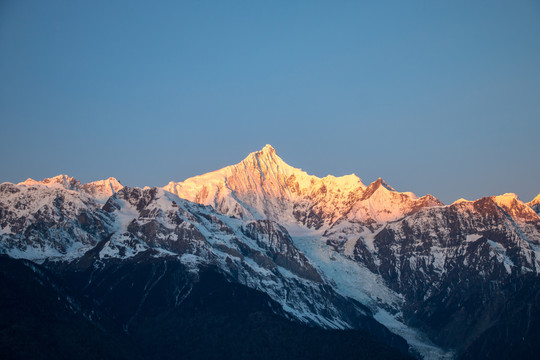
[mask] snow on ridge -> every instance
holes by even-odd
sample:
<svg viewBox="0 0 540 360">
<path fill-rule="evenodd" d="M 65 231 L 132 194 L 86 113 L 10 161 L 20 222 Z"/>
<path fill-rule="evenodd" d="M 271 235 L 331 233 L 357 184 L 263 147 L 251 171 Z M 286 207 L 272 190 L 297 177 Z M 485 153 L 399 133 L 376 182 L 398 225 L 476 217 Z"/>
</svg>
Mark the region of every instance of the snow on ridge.
<svg viewBox="0 0 540 360">
<path fill-rule="evenodd" d="M 337 177 L 330 175 L 323 178 L 311 175 L 300 169 L 290 166 L 279 157 L 272 146 L 266 145 L 262 150 L 250 153 L 246 158 L 239 163 L 209 173 L 189 178 L 180 183 L 172 181 L 162 188 L 190 201 L 196 201 L 198 192 L 204 188 L 225 187 L 234 190 L 261 190 L 257 183 L 262 182 L 266 185 L 266 191 L 289 198 L 292 193 L 286 189 L 286 182 L 292 175 L 300 188 L 308 188 L 321 183 L 327 186 L 331 185 L 346 189 L 354 187 L 366 188 L 360 178 L 353 174 Z M 234 184 L 229 184 L 230 179 L 234 179 Z"/>
<path fill-rule="evenodd" d="M 518 196 L 514 193 L 505 193 L 505 194 L 493 196 L 492 198 L 496 203 L 508 206 L 512 205 L 513 202 L 519 200 Z"/>
<path fill-rule="evenodd" d="M 101 198 L 107 198 L 116 194 L 120 190 L 125 187 L 114 177 L 110 177 L 107 179 L 95 181 L 82 185 L 82 188 L 86 191 L 93 194 L 95 196 Z"/>
<path fill-rule="evenodd" d="M 105 199 L 115 194 L 124 187 L 116 178 L 110 177 L 107 179 L 99 180 L 82 184 L 80 181 L 75 178 L 65 174 L 61 174 L 50 178 L 44 178 L 43 180 L 39 181 L 29 178 L 22 182 L 15 184 L 18 186 L 30 187 L 43 186 L 50 188 L 62 188 L 79 192 L 83 192 L 87 193 L 96 199 Z"/>
<path fill-rule="evenodd" d="M 540 204 L 540 192 L 534 199 L 527 203 L 527 205 L 531 207 L 535 205 Z"/>
<path fill-rule="evenodd" d="M 43 180 L 39 181 L 29 178 L 23 182 L 18 183 L 17 186 L 25 186 L 42 185 L 52 187 L 59 186 L 63 187 L 67 189 L 72 189 L 80 185 L 80 182 L 74 178 L 64 174 L 60 174 L 51 178 L 44 178 Z"/>
<path fill-rule="evenodd" d="M 360 178 L 354 174 L 337 177 L 330 175 L 320 178 L 288 165 L 278 156 L 274 148 L 267 144 L 262 150 L 251 153 L 239 163 L 202 175 L 190 178 L 182 182 L 171 182 L 162 188 L 184 199 L 213 207 L 217 210 L 228 215 L 251 219 L 266 218 L 281 222 L 296 218 L 296 221 L 309 221 L 312 226 L 319 227 L 324 224 L 330 225 L 344 216 L 351 220 L 384 222 L 398 219 L 420 207 L 427 206 L 442 205 L 439 201 L 430 195 L 419 198 L 412 192 L 398 192 L 380 179 L 366 187 Z M 298 220 L 298 209 L 311 210 L 322 220 L 310 219 Z"/>
</svg>

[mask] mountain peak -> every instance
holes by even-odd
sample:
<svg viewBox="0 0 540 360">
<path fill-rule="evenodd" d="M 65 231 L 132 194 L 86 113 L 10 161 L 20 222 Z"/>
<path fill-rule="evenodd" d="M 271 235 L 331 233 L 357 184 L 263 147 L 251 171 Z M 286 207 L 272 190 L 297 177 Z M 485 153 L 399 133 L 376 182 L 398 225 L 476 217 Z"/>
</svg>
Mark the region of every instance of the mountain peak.
<svg viewBox="0 0 540 360">
<path fill-rule="evenodd" d="M 375 181 L 375 184 L 377 184 L 377 187 L 381 186 L 387 190 L 395 192 L 396 190 L 390 186 L 380 177 Z"/>
<path fill-rule="evenodd" d="M 396 192 L 396 190 L 390 186 L 383 180 L 379 176 L 379 178 L 368 186 L 365 191 L 363 195 L 363 199 L 367 199 L 373 195 L 377 190 L 382 189 L 392 192 Z"/>
<path fill-rule="evenodd" d="M 27 186 L 33 186 L 38 185 L 50 187 L 62 187 L 68 190 L 82 191 L 92 195 L 97 198 L 107 198 L 113 195 L 124 187 L 115 177 L 109 177 L 108 179 L 100 180 L 83 184 L 78 180 L 65 174 L 61 174 L 50 178 L 45 178 L 41 181 L 37 181 L 30 178 L 23 182 L 18 183 L 17 185 Z"/>
<path fill-rule="evenodd" d="M 274 148 L 270 144 L 266 144 L 261 150 L 260 152 L 267 153 L 274 153 L 276 152 Z"/>
<path fill-rule="evenodd" d="M 72 190 L 76 188 L 81 184 L 78 180 L 74 178 L 64 174 L 60 174 L 51 178 L 45 178 L 41 181 L 37 181 L 29 178 L 25 181 L 17 184 L 20 185 L 29 186 L 34 185 L 38 185 L 55 186 L 59 185 L 67 189 Z"/>
<path fill-rule="evenodd" d="M 115 194 L 124 187 L 117 179 L 113 177 L 109 177 L 108 179 L 100 180 L 84 184 L 82 187 L 85 191 L 99 198 L 107 198 Z"/>
<path fill-rule="evenodd" d="M 268 144 L 260 150 L 251 153 L 243 160 L 238 164 L 231 166 L 237 171 L 246 171 L 249 173 L 256 173 L 260 174 L 264 177 L 289 176 L 302 171 L 289 165 L 277 155 L 276 150 L 270 145 Z"/>
<path fill-rule="evenodd" d="M 540 204 L 540 194 L 538 194 L 533 200 L 528 203 L 526 204 L 530 206 L 531 206 L 535 205 Z"/>
<path fill-rule="evenodd" d="M 501 204 L 506 204 L 506 205 L 510 204 L 514 201 L 515 201 L 519 200 L 518 196 L 514 193 L 505 193 L 505 194 L 493 196 L 492 198 L 496 203 Z"/>
<path fill-rule="evenodd" d="M 284 161 L 277 155 L 276 151 L 271 145 L 267 144 L 260 150 L 251 153 L 243 160 L 256 159 L 263 159 L 270 160 L 274 162 L 280 161 Z"/>
<path fill-rule="evenodd" d="M 222 213 L 243 218 L 268 218 L 289 223 L 298 222 L 318 229 L 325 222 L 329 224 L 353 209 L 354 219 L 363 219 L 366 212 L 377 207 L 377 214 L 371 217 L 376 220 L 397 219 L 417 208 L 442 204 L 434 198 L 427 197 L 420 200 L 411 192 L 402 193 L 397 191 L 380 178 L 375 181 L 367 188 L 355 174 L 338 177 L 329 175 L 323 178 L 311 175 L 300 169 L 289 165 L 278 156 L 275 149 L 270 145 L 266 145 L 260 150 L 251 153 L 238 164 L 229 166 L 213 172 L 187 179 L 183 182 L 170 182 L 163 189 L 187 200 L 214 207 Z M 308 208 L 307 216 L 302 217 L 301 208 Z M 361 202 L 370 199 L 368 208 Z"/>
</svg>

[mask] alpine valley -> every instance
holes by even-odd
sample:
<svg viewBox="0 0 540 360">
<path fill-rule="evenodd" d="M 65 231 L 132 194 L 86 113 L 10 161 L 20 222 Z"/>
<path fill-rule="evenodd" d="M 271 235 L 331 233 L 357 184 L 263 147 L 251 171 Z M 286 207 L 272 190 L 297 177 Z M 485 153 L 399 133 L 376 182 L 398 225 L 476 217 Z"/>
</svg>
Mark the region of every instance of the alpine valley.
<svg viewBox="0 0 540 360">
<path fill-rule="evenodd" d="M 523 204 L 514 194 L 486 197 L 474 201 L 460 200 L 446 206 L 430 194 L 420 198 L 409 192 L 398 192 L 380 179 L 366 186 L 356 175 L 318 178 L 285 163 L 269 144 L 237 164 L 180 182 L 172 182 L 161 188 L 129 188 L 112 178 L 85 184 L 65 175 L 39 181 L 30 179 L 18 184 L 0 184 L 0 358 L 5 359 L 345 359 L 534 359 L 540 351 L 540 197 Z"/>
</svg>

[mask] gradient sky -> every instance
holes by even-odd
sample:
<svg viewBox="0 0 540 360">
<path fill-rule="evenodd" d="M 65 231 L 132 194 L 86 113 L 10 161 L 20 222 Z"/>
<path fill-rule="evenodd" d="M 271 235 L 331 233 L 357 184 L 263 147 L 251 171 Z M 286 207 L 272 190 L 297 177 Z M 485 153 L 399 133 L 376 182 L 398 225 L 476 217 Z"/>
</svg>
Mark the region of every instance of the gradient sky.
<svg viewBox="0 0 540 360">
<path fill-rule="evenodd" d="M 471 199 L 514 191 L 526 202 L 540 192 L 540 1 L 173 1 L 27 1 L 5 0 L 0 2 L 0 181 L 20 182 L 29 177 L 39 179 L 65 173 L 85 182 L 113 176 L 129 186 L 160 186 L 239 162 L 249 153 L 271 143 L 285 162 L 319 176 L 355 173 L 367 184 L 380 176 L 398 190 L 433 194 L 447 204 L 461 197 Z"/>
</svg>

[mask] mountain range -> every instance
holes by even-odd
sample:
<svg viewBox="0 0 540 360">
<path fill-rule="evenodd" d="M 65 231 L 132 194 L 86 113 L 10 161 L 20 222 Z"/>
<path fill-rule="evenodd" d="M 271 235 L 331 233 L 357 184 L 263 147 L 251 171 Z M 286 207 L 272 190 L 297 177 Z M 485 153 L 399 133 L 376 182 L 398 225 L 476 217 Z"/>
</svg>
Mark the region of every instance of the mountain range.
<svg viewBox="0 0 540 360">
<path fill-rule="evenodd" d="M 368 358 L 479 359 L 534 358 L 540 349 L 540 196 L 525 204 L 514 194 L 485 197 L 474 201 L 460 200 L 446 206 L 433 196 L 396 191 L 381 178 L 366 186 L 357 175 L 317 177 L 286 164 L 269 144 L 237 164 L 180 182 L 171 182 L 160 188 L 130 188 L 113 178 L 84 184 L 64 174 L 40 181 L 29 179 L 18 184 L 0 184 L 0 282 L 5 290 L 1 296 L 0 353 L 9 358 L 65 358 L 169 358 Z M 76 349 L 89 349 L 83 357 Z"/>
</svg>

